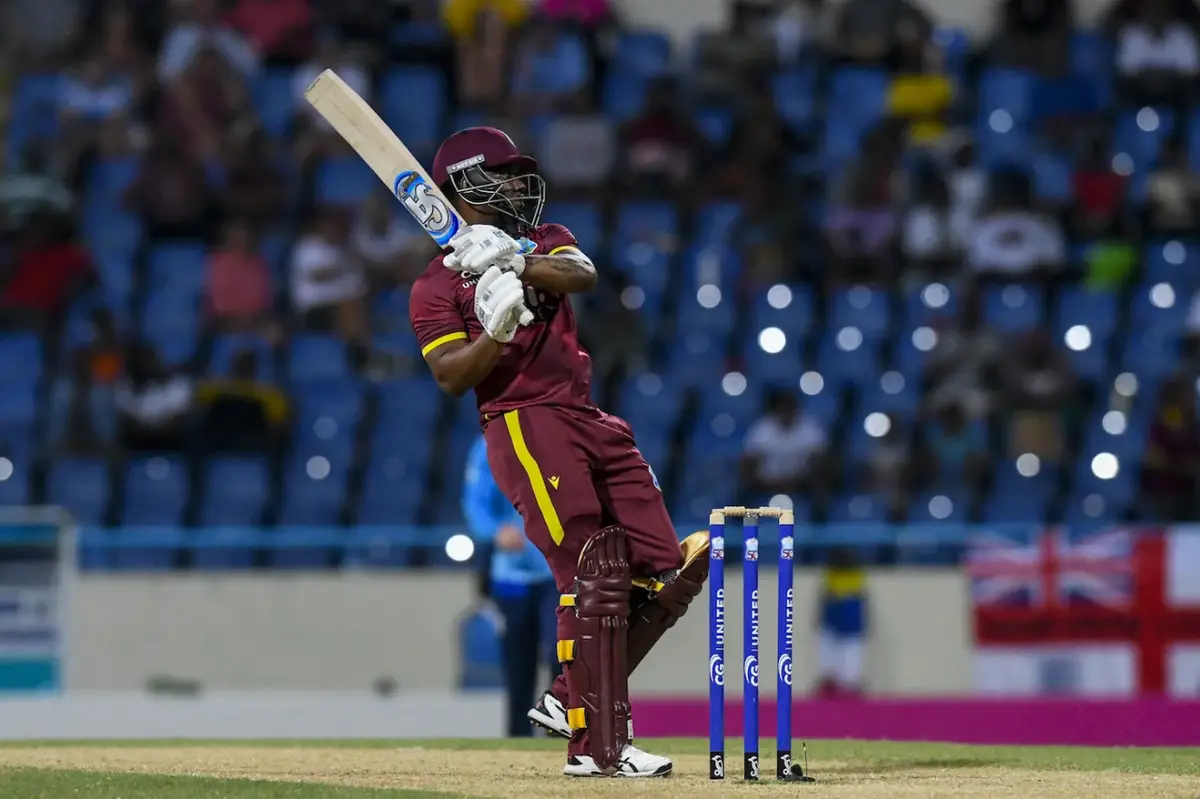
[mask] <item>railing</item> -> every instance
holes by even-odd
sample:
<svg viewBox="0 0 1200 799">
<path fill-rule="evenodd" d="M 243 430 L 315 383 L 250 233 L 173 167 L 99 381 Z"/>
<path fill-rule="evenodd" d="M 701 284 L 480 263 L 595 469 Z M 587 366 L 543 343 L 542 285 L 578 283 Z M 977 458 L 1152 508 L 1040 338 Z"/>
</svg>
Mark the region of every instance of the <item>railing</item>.
<svg viewBox="0 0 1200 799">
<path fill-rule="evenodd" d="M 85 569 L 122 570 L 273 568 L 308 569 L 360 568 L 393 569 L 428 567 L 449 568 L 474 568 L 486 554 L 458 526 L 334 527 L 288 527 L 272 528 L 217 527 L 213 528 L 135 527 L 105 529 L 82 528 L 78 533 L 79 564 Z M 915 525 L 857 524 L 796 525 L 795 558 L 803 564 L 823 564 L 836 550 L 849 555 L 863 565 L 952 565 L 959 562 L 970 537 L 982 534 L 997 535 L 1015 544 L 1031 543 L 1047 526 L 1033 523 L 984 525 L 935 524 Z M 765 520 L 760 529 L 760 543 L 769 544 L 778 540 L 776 524 Z M 740 532 L 731 527 L 726 544 L 732 558 L 740 555 Z M 704 527 L 703 523 L 677 525 L 681 537 Z M 762 561 L 771 562 L 775 548 L 762 546 Z M 0 541 L 5 538 L 5 528 L 0 525 Z M 1062 528 L 1070 535 L 1081 531 Z"/>
</svg>

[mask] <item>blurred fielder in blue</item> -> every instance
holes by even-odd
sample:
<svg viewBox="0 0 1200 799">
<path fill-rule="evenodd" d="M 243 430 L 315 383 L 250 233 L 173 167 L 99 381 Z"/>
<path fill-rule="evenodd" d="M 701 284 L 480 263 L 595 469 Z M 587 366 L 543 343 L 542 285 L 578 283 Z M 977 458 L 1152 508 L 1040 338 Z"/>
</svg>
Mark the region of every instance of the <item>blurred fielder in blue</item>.
<svg viewBox="0 0 1200 799">
<path fill-rule="evenodd" d="M 555 610 L 558 594 L 550 568 L 545 558 L 523 533 L 520 516 L 495 483 L 487 459 L 485 440 L 480 436 L 469 453 L 463 491 L 464 514 L 473 539 L 491 552 L 489 593 L 505 619 L 505 632 L 502 646 L 508 699 L 507 734 L 513 737 L 532 735 L 526 712 L 537 699 L 539 666 L 543 660 L 550 665 L 552 681 L 560 668 L 553 645 L 556 634 Z"/>
</svg>

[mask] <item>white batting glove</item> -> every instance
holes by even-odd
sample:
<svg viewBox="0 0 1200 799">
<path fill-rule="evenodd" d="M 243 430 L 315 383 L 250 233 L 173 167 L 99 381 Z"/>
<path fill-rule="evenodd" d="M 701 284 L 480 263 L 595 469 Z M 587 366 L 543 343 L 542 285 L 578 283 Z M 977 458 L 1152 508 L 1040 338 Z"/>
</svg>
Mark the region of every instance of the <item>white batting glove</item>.
<svg viewBox="0 0 1200 799">
<path fill-rule="evenodd" d="M 525 267 L 522 244 L 500 229 L 490 225 L 469 225 L 457 233 L 447 244 L 454 250 L 445 256 L 443 262 L 446 267 L 467 274 L 482 274 L 493 265 L 521 276 Z"/>
<path fill-rule="evenodd" d="M 522 317 L 533 320 L 524 303 L 524 287 L 515 273 L 502 271 L 498 266 L 492 266 L 483 273 L 476 284 L 475 297 L 475 313 L 488 336 L 497 342 L 506 343 L 511 341 L 522 321 Z"/>
</svg>

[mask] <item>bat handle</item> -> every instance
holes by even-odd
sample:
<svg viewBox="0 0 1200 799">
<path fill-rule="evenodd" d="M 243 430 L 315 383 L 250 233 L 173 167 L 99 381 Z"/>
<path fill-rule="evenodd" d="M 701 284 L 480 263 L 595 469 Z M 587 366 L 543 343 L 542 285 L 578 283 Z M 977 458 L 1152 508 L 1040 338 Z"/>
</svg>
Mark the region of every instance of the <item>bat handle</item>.
<svg viewBox="0 0 1200 799">
<path fill-rule="evenodd" d="M 534 315 L 527 309 L 523 309 L 518 320 L 522 326 L 526 326 L 530 324 L 534 321 Z"/>
</svg>

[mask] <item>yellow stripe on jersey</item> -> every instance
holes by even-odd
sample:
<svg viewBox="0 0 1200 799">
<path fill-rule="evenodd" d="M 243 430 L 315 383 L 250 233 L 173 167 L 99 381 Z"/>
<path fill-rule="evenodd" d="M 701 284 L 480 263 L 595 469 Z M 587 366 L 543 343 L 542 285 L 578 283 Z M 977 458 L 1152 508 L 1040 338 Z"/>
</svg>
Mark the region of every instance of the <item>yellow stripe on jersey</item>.
<svg viewBox="0 0 1200 799">
<path fill-rule="evenodd" d="M 551 256 L 565 252 L 569 252 L 582 255 L 581 249 L 574 245 L 562 245 L 552 249 L 548 254 Z"/>
<path fill-rule="evenodd" d="M 517 410 L 512 410 L 504 413 L 505 422 L 516 454 L 530 481 L 536 502 L 552 539 L 556 545 L 560 545 L 565 535 L 564 530 L 548 491 L 539 465 L 530 452 L 523 437 Z"/>
<path fill-rule="evenodd" d="M 468 337 L 467 333 L 462 331 L 457 331 L 439 337 L 422 348 L 421 352 L 422 358 L 426 357 L 429 353 L 441 346 L 450 342 L 458 340 L 466 340 Z"/>
</svg>

